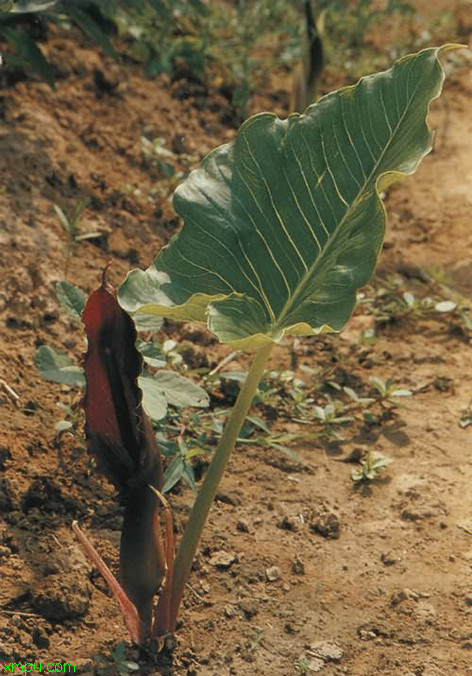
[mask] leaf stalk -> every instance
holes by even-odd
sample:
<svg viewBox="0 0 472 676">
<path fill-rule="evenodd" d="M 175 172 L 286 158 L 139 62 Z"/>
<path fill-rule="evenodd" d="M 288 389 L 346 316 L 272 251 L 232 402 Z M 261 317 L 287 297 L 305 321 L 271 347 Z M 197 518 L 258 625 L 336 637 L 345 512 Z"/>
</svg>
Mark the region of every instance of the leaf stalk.
<svg viewBox="0 0 472 676">
<path fill-rule="evenodd" d="M 263 376 L 268 359 L 273 346 L 272 342 L 259 349 L 254 360 L 225 426 L 223 434 L 215 452 L 193 507 L 176 556 L 171 591 L 169 625 L 166 633 L 175 632 L 177 617 L 185 586 L 188 580 L 196 551 L 199 544 L 204 526 L 226 466 L 250 407 L 259 383 Z"/>
</svg>

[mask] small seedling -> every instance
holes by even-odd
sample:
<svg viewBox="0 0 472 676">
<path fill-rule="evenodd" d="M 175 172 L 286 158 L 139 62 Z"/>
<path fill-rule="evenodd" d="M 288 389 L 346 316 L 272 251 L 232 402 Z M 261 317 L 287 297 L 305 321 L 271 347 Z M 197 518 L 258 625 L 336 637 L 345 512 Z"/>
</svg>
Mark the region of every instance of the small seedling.
<svg viewBox="0 0 472 676">
<path fill-rule="evenodd" d="M 334 428 L 334 426 L 341 425 L 354 420 L 353 416 L 337 414 L 344 412 L 345 408 L 341 402 L 336 402 L 334 403 L 330 403 L 325 406 L 314 406 L 313 411 L 314 417 L 320 421 L 324 427 L 327 434 L 334 437 L 334 438 L 341 439 L 341 438 Z"/>
<path fill-rule="evenodd" d="M 405 407 L 393 398 L 409 397 L 414 393 L 408 389 L 397 386 L 392 378 L 388 378 L 384 381 L 378 377 L 372 376 L 369 381 L 379 393 L 381 402 L 386 402 L 395 407 Z"/>
<path fill-rule="evenodd" d="M 85 199 L 76 203 L 70 219 L 58 205 L 54 204 L 54 209 L 68 237 L 67 246 L 65 271 L 65 275 L 67 275 L 70 259 L 73 256 L 77 243 L 88 240 L 97 239 L 103 234 L 99 231 L 81 232 L 81 220 L 83 213 L 89 204 L 89 200 Z"/>
<path fill-rule="evenodd" d="M 351 387 L 344 386 L 342 389 L 352 401 L 362 409 L 366 409 L 370 407 L 373 402 L 374 404 L 375 399 L 371 397 L 360 397 Z"/>
<path fill-rule="evenodd" d="M 311 664 L 307 659 L 303 658 L 297 661 L 294 665 L 297 671 L 297 675 L 300 676 L 305 676 L 311 672 L 313 671 L 312 665 Z"/>
<path fill-rule="evenodd" d="M 57 402 L 57 407 L 64 411 L 65 417 L 55 424 L 55 429 L 58 436 L 64 432 L 77 433 L 79 427 L 83 420 L 83 411 L 78 402 L 68 405 L 61 402 Z"/>
<path fill-rule="evenodd" d="M 380 454 L 376 453 L 369 449 L 366 453 L 365 457 L 361 464 L 361 468 L 354 469 L 351 474 L 352 481 L 356 484 L 368 484 L 378 479 L 380 475 L 384 472 L 385 468 L 393 462 L 391 459 Z"/>
<path fill-rule="evenodd" d="M 172 159 L 175 163 L 175 154 L 165 147 L 165 140 L 160 137 L 156 137 L 151 140 L 143 135 L 141 138 L 141 150 L 143 157 L 146 161 L 157 169 L 162 179 L 173 179 L 176 173 Z"/>
<path fill-rule="evenodd" d="M 472 321 L 470 317 L 470 301 L 462 297 L 446 284 L 439 281 L 436 274 L 425 278 L 425 282 L 429 280 L 428 295 L 418 297 L 410 291 L 402 291 L 403 283 L 401 279 L 397 278 L 383 280 L 380 287 L 376 284 L 359 293 L 359 302 L 363 305 L 365 313 L 374 316 L 377 324 L 387 324 L 401 320 L 417 321 L 427 319 L 449 324 L 455 319 L 459 319 L 462 326 L 466 333 L 472 331 Z M 363 340 L 368 342 L 368 336 L 364 336 Z"/>
<path fill-rule="evenodd" d="M 404 292 L 402 297 L 404 305 L 403 316 L 409 316 L 415 318 L 422 318 L 434 315 L 436 313 L 443 314 L 452 312 L 457 308 L 457 304 L 453 301 L 438 301 L 429 296 L 421 298 L 417 298 L 410 292 Z"/>
<path fill-rule="evenodd" d="M 108 657 L 98 655 L 94 656 L 97 663 L 97 674 L 100 676 L 114 676 L 117 674 L 120 676 L 125 676 L 139 671 L 139 664 L 126 658 L 126 648 L 124 642 L 120 642 L 113 650 Z"/>
</svg>

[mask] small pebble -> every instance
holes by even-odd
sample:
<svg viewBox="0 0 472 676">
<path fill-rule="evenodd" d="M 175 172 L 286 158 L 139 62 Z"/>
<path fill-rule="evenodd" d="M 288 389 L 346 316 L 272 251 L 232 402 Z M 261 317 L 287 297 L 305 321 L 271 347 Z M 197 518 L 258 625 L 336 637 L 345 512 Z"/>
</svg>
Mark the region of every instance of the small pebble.
<svg viewBox="0 0 472 676">
<path fill-rule="evenodd" d="M 322 512 L 315 517 L 310 525 L 311 532 L 318 534 L 327 539 L 338 539 L 340 536 L 340 521 L 338 516 L 333 512 Z"/>
<path fill-rule="evenodd" d="M 238 561 L 237 557 L 234 552 L 227 552 L 223 550 L 220 550 L 213 553 L 209 561 L 210 565 L 222 569 L 228 569 L 234 563 Z"/>
<path fill-rule="evenodd" d="M 313 656 L 326 662 L 332 662 L 336 663 L 340 662 L 344 654 L 344 652 L 340 646 L 336 643 L 331 641 L 322 641 L 311 645 L 309 652 Z"/>
<path fill-rule="evenodd" d="M 398 605 L 404 601 L 408 599 L 418 600 L 421 596 L 416 592 L 407 588 L 405 588 L 393 596 L 391 600 L 391 605 L 394 606 Z"/>
<path fill-rule="evenodd" d="M 385 552 L 387 553 L 382 553 L 380 559 L 382 563 L 386 566 L 391 566 L 398 562 L 400 559 L 395 553 L 389 552 Z"/>
<path fill-rule="evenodd" d="M 247 521 L 241 519 L 237 523 L 236 529 L 241 532 L 249 533 L 249 526 L 247 522 Z"/>
<path fill-rule="evenodd" d="M 300 558 L 296 557 L 294 561 L 292 563 L 292 573 L 298 575 L 304 575 L 305 573 L 305 567 L 303 562 Z"/>
<path fill-rule="evenodd" d="M 276 566 L 273 566 L 265 570 L 267 581 L 272 582 L 276 581 L 281 578 L 282 572 L 280 568 Z"/>
<path fill-rule="evenodd" d="M 278 524 L 279 529 L 287 530 L 293 532 L 298 532 L 300 529 L 301 523 L 299 518 L 295 516 L 289 516 L 285 515 Z"/>
</svg>

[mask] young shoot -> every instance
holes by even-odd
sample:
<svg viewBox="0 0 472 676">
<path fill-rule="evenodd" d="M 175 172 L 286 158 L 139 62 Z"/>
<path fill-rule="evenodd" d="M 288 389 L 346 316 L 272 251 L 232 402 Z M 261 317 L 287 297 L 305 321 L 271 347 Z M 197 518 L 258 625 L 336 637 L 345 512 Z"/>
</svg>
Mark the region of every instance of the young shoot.
<svg viewBox="0 0 472 676">
<path fill-rule="evenodd" d="M 345 408 L 339 401 L 334 403 L 330 403 L 325 406 L 314 406 L 313 409 L 314 416 L 322 423 L 328 435 L 341 440 L 340 436 L 333 427 L 355 420 L 353 416 L 345 415 L 339 415 L 339 412 L 343 412 Z"/>
<path fill-rule="evenodd" d="M 54 204 L 54 209 L 67 236 L 66 262 L 64 275 L 67 276 L 70 259 L 74 254 L 77 243 L 88 240 L 99 238 L 103 234 L 99 231 L 94 231 L 82 232 L 81 227 L 81 220 L 83 213 L 89 204 L 89 200 L 85 199 L 76 203 L 70 219 L 58 205 Z"/>
<path fill-rule="evenodd" d="M 404 405 L 394 399 L 399 398 L 412 396 L 413 392 L 409 389 L 397 386 L 392 378 L 388 378 L 384 381 L 376 376 L 370 377 L 370 382 L 380 395 L 380 401 L 388 403 L 395 407 L 404 407 Z"/>
<path fill-rule="evenodd" d="M 393 460 L 378 453 L 373 452 L 371 449 L 368 449 L 364 458 L 361 462 L 361 467 L 353 470 L 351 474 L 352 481 L 356 484 L 368 484 L 377 480 L 383 473 L 386 467 L 391 464 Z"/>
</svg>

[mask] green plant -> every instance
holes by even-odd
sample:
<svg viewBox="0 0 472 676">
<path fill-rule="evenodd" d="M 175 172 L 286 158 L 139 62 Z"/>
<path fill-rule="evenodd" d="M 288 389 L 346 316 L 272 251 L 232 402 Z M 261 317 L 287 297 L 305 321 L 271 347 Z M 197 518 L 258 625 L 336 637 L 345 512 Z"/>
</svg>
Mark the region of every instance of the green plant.
<svg viewBox="0 0 472 676">
<path fill-rule="evenodd" d="M 119 33 L 132 38 L 131 44 L 127 48 L 128 53 L 144 64 L 145 72 L 149 78 L 164 72 L 170 74 L 183 65 L 187 68 L 191 77 L 203 80 L 209 56 L 209 19 L 211 8 L 200 0 L 154 0 L 150 2 L 136 1 L 128 5 L 124 2 L 116 3 L 113 9 L 108 14 L 116 23 Z"/>
<path fill-rule="evenodd" d="M 324 12 L 324 20 L 336 34 L 343 34 L 345 40 L 348 45 L 356 47 L 361 46 L 369 29 L 383 17 L 397 13 L 405 17 L 413 14 L 415 10 L 412 4 L 403 0 L 387 0 L 379 2 L 378 0 L 358 0 L 346 3 L 345 0 L 318 0 L 320 12 Z"/>
<path fill-rule="evenodd" d="M 77 25 L 108 57 L 119 59 L 120 55 L 115 49 L 110 38 L 116 31 L 133 39 L 126 41 L 125 51 L 144 63 L 146 74 L 151 77 L 161 72 L 170 72 L 182 61 L 186 62 L 194 74 L 202 75 L 206 65 L 207 37 L 206 23 L 201 20 L 208 15 L 207 5 L 200 0 L 91 0 L 80 4 L 75 0 L 13 0 L 0 4 L 0 38 L 7 42 L 15 52 L 6 56 L 6 67 L 23 67 L 44 80 L 54 89 L 55 83 L 55 68 L 45 57 L 35 36 L 39 24 L 45 32 L 49 24 L 57 24 L 61 26 Z"/>
<path fill-rule="evenodd" d="M 71 22 L 80 27 L 87 36 L 94 42 L 109 56 L 114 58 L 118 56 L 108 38 L 105 31 L 100 24 L 100 16 L 101 12 L 107 4 L 101 0 L 90 0 L 85 7 L 79 7 L 75 0 L 46 0 L 42 1 L 28 0 L 12 0 L 0 6 L 0 39 L 7 42 L 15 52 L 7 55 L 5 62 L 7 67 L 21 67 L 28 70 L 48 83 L 52 89 L 55 85 L 55 70 L 51 63 L 47 60 L 38 44 L 38 40 L 35 36 L 39 25 L 41 32 L 45 32 L 49 23 L 57 23 L 62 24 Z"/>
<path fill-rule="evenodd" d="M 405 285 L 400 278 L 376 279 L 374 284 L 369 285 L 364 291 L 359 294 L 359 301 L 362 305 L 365 313 L 373 316 L 377 325 L 384 325 L 394 323 L 398 321 L 414 321 L 429 319 L 448 324 L 451 329 L 456 321 L 466 334 L 472 330 L 472 323 L 470 315 L 470 301 L 464 298 L 452 288 L 450 280 L 445 278 L 444 270 L 432 270 L 418 272 L 422 280 L 416 280 L 415 293 L 409 290 L 405 290 Z"/>
<path fill-rule="evenodd" d="M 317 0 L 319 19 L 318 24 L 323 37 L 323 43 L 326 49 L 328 63 L 349 72 L 354 77 L 362 75 L 374 65 L 379 68 L 385 61 L 385 57 L 375 45 L 375 34 L 386 24 L 391 30 L 394 25 L 394 47 L 390 50 L 396 58 L 409 49 L 421 46 L 415 42 L 415 36 L 411 26 L 415 11 L 414 3 L 401 0 Z"/>
<path fill-rule="evenodd" d="M 313 671 L 313 668 L 311 664 L 307 659 L 303 658 L 300 658 L 294 665 L 297 671 L 297 672 L 300 676 L 304 676 L 309 673 Z"/>
<path fill-rule="evenodd" d="M 58 205 L 54 204 L 54 209 L 58 217 L 60 222 L 63 227 L 68 239 L 67 244 L 66 256 L 65 275 L 67 275 L 70 259 L 74 253 L 76 245 L 80 242 L 99 238 L 102 233 L 98 231 L 81 232 L 81 219 L 84 212 L 88 205 L 89 200 L 82 200 L 76 204 L 70 217 L 69 218 Z"/>
<path fill-rule="evenodd" d="M 173 164 L 171 160 L 175 159 L 175 154 L 165 147 L 165 140 L 159 137 L 156 137 L 151 140 L 145 136 L 141 136 L 141 146 L 142 154 L 145 160 L 157 168 L 163 178 L 168 179 L 173 178 L 176 172 Z"/>
<path fill-rule="evenodd" d="M 230 5 L 214 3 L 209 20 L 210 43 L 208 51 L 211 59 L 222 73 L 223 83 L 222 90 L 228 96 L 239 120 L 245 119 L 248 113 L 251 96 L 261 82 L 271 74 L 275 68 L 282 65 L 291 67 L 301 59 L 302 53 L 301 47 L 303 31 L 302 4 L 286 0 L 238 0 Z"/>
<path fill-rule="evenodd" d="M 399 402 L 395 400 L 395 398 L 412 396 L 412 391 L 406 388 L 397 387 L 393 379 L 389 378 L 384 381 L 376 376 L 371 376 L 370 381 L 374 388 L 379 392 L 381 402 L 387 402 L 394 406 L 400 406 Z"/>
<path fill-rule="evenodd" d="M 101 287 L 91 295 L 82 314 L 88 338 L 88 352 L 84 363 L 87 386 L 84 404 L 89 451 L 98 458 L 98 465 L 118 489 L 125 509 L 120 553 L 121 585 L 117 582 L 77 524 L 73 527 L 84 549 L 102 573 L 119 602 L 133 640 L 141 641 L 175 631 L 179 608 L 204 525 L 230 455 L 238 439 L 264 373 L 273 346 L 288 336 L 311 336 L 342 331 L 355 307 L 356 291 L 370 279 L 382 246 L 387 216 L 379 193 L 401 175 L 411 174 L 431 147 L 431 133 L 425 121 L 431 101 L 440 94 L 444 74 L 438 57 L 446 48 L 426 50 L 398 61 L 390 70 L 364 79 L 357 84 L 324 97 L 302 115 L 294 115 L 284 121 L 267 112 L 245 121 L 233 142 L 212 151 L 174 192 L 174 207 L 186 225 L 146 271 L 136 270 L 129 274 L 119 291 L 120 304 L 138 321 L 141 314 L 204 323 L 219 340 L 236 350 L 257 350 L 225 425 L 191 512 L 174 561 L 173 534 L 169 507 L 162 495 L 161 457 L 145 414 L 146 388 L 163 384 L 156 375 L 140 374 L 141 361 L 136 346 L 136 335 L 129 316 L 118 305 L 104 278 Z M 395 395 L 388 384 L 382 384 L 382 399 Z M 190 447 L 182 440 L 178 448 L 185 461 Z M 328 403 L 321 414 L 335 422 Z M 165 530 L 161 531 L 159 515 L 163 511 Z M 303 403 L 295 391 L 295 406 Z M 162 588 L 156 608 L 153 598 Z"/>
<path fill-rule="evenodd" d="M 361 467 L 352 471 L 351 475 L 352 481 L 356 484 L 367 484 L 377 480 L 384 471 L 386 467 L 392 463 L 392 459 L 368 449 L 364 458 L 361 462 Z"/>
<path fill-rule="evenodd" d="M 472 406 L 470 403 L 468 407 L 468 408 L 462 411 L 460 421 L 459 423 L 461 428 L 466 428 L 472 425 Z"/>
<path fill-rule="evenodd" d="M 126 648 L 125 643 L 121 642 L 111 651 L 109 656 L 96 655 L 95 659 L 97 667 L 97 672 L 98 676 L 114 676 L 117 674 L 121 676 L 139 671 L 139 664 L 133 661 L 127 659 L 126 652 Z"/>
<path fill-rule="evenodd" d="M 77 434 L 80 425 L 83 419 L 83 412 L 79 402 L 75 402 L 71 405 L 65 404 L 62 402 L 57 402 L 57 407 L 61 409 L 65 415 L 64 418 L 59 421 L 55 424 L 55 429 L 58 435 L 62 434 L 64 432 L 69 432 L 75 434 Z"/>
<path fill-rule="evenodd" d="M 436 48 L 400 60 L 391 70 L 363 80 L 359 84 L 323 98 L 302 116 L 293 116 L 284 122 L 267 113 L 254 116 L 242 126 L 234 142 L 213 151 L 176 191 L 173 204 L 186 225 L 147 270 L 130 273 L 120 290 L 120 303 L 131 312 L 152 312 L 171 319 L 201 321 L 223 342 L 236 349 L 257 349 L 256 355 L 227 422 L 197 497 L 177 553 L 173 574 L 167 577 L 156 619 L 159 634 L 174 630 L 180 604 L 200 537 L 220 480 L 256 392 L 272 348 L 287 335 L 314 335 L 342 330 L 353 309 L 357 289 L 368 281 L 374 268 L 384 235 L 385 211 L 379 195 L 398 175 L 411 173 L 431 147 L 431 133 L 424 122 L 432 99 L 439 95 L 443 76 Z"/>
</svg>

